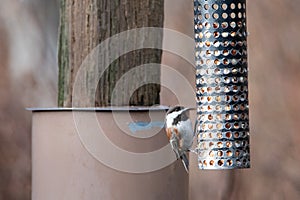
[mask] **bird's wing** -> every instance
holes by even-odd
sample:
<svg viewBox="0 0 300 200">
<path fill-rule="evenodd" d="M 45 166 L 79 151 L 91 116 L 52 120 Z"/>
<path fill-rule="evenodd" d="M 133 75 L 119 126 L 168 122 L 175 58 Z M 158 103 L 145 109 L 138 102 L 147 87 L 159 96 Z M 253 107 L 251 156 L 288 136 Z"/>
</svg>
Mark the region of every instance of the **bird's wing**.
<svg viewBox="0 0 300 200">
<path fill-rule="evenodd" d="M 181 153 L 180 154 L 179 145 L 179 139 L 176 134 L 176 133 L 172 131 L 172 134 L 169 141 L 170 141 L 170 145 L 171 145 L 173 151 L 175 152 L 177 160 L 179 158 Z"/>
</svg>

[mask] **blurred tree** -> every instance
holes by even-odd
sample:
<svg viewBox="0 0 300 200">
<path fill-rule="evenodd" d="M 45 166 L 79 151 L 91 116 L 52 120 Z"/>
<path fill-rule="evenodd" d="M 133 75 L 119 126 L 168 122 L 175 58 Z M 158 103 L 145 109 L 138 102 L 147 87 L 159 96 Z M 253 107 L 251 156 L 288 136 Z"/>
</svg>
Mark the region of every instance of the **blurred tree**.
<svg viewBox="0 0 300 200">
<path fill-rule="evenodd" d="M 163 27 L 164 9 L 164 0 L 117 0 L 113 1 L 109 0 L 84 0 L 80 1 L 68 0 L 60 0 L 60 24 L 59 47 L 58 57 L 59 67 L 59 86 L 58 105 L 61 107 L 72 107 L 72 94 L 74 81 L 79 68 L 86 56 L 99 44 L 106 39 L 120 32 L 136 28 L 147 27 Z M 112 106 L 111 95 L 116 83 L 124 73 L 137 66 L 149 63 L 161 63 L 162 50 L 158 49 L 143 49 L 134 51 L 120 57 L 111 64 L 99 81 L 95 99 L 95 106 Z M 149 106 L 159 103 L 160 84 L 148 84 L 137 88 L 128 103 L 130 105 L 138 105 Z M 144 76 L 149 76 L 154 83 L 159 83 L 160 79 L 160 69 L 145 74 Z M 130 80 L 130 86 L 134 87 L 139 84 L 134 80 Z M 161 32 L 156 39 L 160 40 L 160 45 L 162 45 L 162 37 L 163 33 Z M 86 82 L 92 82 L 95 80 L 90 80 L 88 76 Z M 88 104 L 84 102 L 79 102 L 83 105 Z M 137 43 L 143 41 L 133 41 Z M 88 101 L 83 99 L 80 101 Z"/>
</svg>

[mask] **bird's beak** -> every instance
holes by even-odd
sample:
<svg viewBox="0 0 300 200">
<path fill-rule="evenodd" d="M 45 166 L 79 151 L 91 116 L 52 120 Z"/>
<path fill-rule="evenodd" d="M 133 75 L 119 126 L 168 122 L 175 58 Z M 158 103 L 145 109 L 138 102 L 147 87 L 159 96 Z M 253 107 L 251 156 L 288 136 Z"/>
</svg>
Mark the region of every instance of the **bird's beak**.
<svg viewBox="0 0 300 200">
<path fill-rule="evenodd" d="M 190 107 L 189 108 L 185 108 L 183 111 L 196 110 L 196 108 Z"/>
</svg>

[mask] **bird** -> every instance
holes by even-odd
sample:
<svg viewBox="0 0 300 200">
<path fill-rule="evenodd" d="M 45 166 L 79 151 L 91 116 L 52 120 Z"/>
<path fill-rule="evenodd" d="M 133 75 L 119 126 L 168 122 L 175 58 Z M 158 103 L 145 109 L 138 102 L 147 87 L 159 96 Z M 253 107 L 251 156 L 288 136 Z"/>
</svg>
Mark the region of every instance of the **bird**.
<svg viewBox="0 0 300 200">
<path fill-rule="evenodd" d="M 182 106 L 177 106 L 170 108 L 167 112 L 165 118 L 165 126 L 166 134 L 169 140 L 171 147 L 175 154 L 177 159 L 179 159 L 180 158 L 187 173 L 189 172 L 189 163 L 188 159 L 187 154 L 192 146 L 195 133 L 192 127 L 192 123 L 190 118 L 189 117 L 189 111 L 195 109 L 193 108 L 186 108 Z"/>
</svg>

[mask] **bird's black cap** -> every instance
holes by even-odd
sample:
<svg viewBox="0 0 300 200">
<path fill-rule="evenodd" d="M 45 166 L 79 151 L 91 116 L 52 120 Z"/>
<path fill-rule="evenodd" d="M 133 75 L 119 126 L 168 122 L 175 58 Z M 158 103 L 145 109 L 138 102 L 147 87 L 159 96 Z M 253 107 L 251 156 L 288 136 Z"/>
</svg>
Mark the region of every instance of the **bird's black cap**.
<svg viewBox="0 0 300 200">
<path fill-rule="evenodd" d="M 167 114 L 169 114 L 173 112 L 177 112 L 184 109 L 184 107 L 182 106 L 177 106 L 170 108 L 167 112 Z"/>
</svg>

